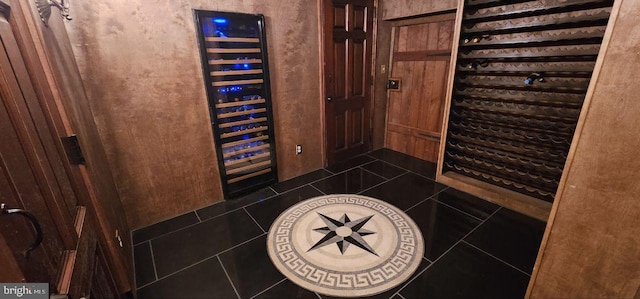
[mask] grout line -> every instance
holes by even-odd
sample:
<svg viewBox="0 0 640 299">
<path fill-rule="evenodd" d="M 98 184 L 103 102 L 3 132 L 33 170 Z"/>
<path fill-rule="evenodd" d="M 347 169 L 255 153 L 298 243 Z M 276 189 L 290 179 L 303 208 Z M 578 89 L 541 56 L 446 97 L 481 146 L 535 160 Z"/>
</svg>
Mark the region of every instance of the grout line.
<svg viewBox="0 0 640 299">
<path fill-rule="evenodd" d="M 246 212 L 246 213 L 254 222 L 263 232 L 263 233 L 267 233 L 266 232 L 262 227 L 248 211 L 243 207 L 242 209 Z"/>
<path fill-rule="evenodd" d="M 408 169 L 394 163 L 386 161 L 382 159 L 377 159 L 383 162 L 391 165 L 406 171 L 417 175 L 437 183 L 435 179 L 436 178 L 430 178 L 422 174 Z M 417 158 L 415 158 L 422 161 L 426 163 L 432 163 Z M 414 158 L 416 157 L 408 156 Z"/>
<path fill-rule="evenodd" d="M 367 164 L 372 163 L 378 160 L 376 159 L 378 158 L 371 157 L 369 157 L 374 159 L 374 160 L 367 162 L 355 165 L 352 166 L 348 168 L 341 171 L 335 172 L 329 170 L 325 168 L 324 169 L 334 174 L 341 174 L 341 173 L 349 171 Z M 362 154 L 361 156 L 363 156 Z"/>
<path fill-rule="evenodd" d="M 281 283 L 285 281 L 287 279 L 286 277 L 281 280 L 270 286 L 263 290 L 251 297 L 251 299 L 255 298 L 260 295 L 264 293 Z"/>
<path fill-rule="evenodd" d="M 258 203 L 285 193 L 299 188 L 299 187 L 279 193 L 269 186 L 269 188 L 277 194 L 264 198 L 263 200 L 251 202 L 233 209 L 224 212 L 218 215 L 211 217 L 202 220 L 200 216 L 197 211 L 206 208 L 214 206 L 221 204 L 224 204 L 228 200 L 223 200 L 208 206 L 201 208 L 196 209 L 174 217 L 167 219 L 161 221 L 147 226 L 142 228 L 131 231 L 131 237 L 133 246 L 141 244 L 147 241 L 150 241 L 161 237 L 166 235 L 183 229 L 197 224 L 203 222 L 234 212 L 248 206 Z M 153 237 L 147 240 L 144 240 L 138 243 L 133 244 L 133 232 L 158 224 L 162 222 L 171 220 L 178 217 L 191 213 L 192 211 L 200 222 L 190 224 L 174 230 L 168 231 L 159 235 Z M 299 186 L 301 187 L 305 185 Z"/>
<path fill-rule="evenodd" d="M 238 299 L 240 299 L 241 298 L 229 275 L 222 262 L 219 256 L 217 255 L 216 257 L 220 264 L 223 270 L 231 285 L 233 289 L 236 294 Z"/>
<path fill-rule="evenodd" d="M 402 299 L 405 299 L 404 295 L 403 297 L 400 293 L 396 294 Z"/>
<path fill-rule="evenodd" d="M 253 202 L 247 204 L 225 212 L 215 216 L 201 220 L 201 222 L 195 223 L 190 224 L 185 226 L 159 235 L 152 238 L 133 245 L 138 245 L 148 241 L 154 240 L 175 232 L 194 226 L 200 223 L 203 223 L 225 215 L 232 213 L 249 206 L 265 201 L 274 197 L 280 195 L 278 194 L 266 198 L 261 201 L 257 201 Z M 305 185 L 293 189 L 279 194 L 282 194 L 283 194 L 305 186 Z M 197 211 L 196 214 L 197 216 Z"/>
<path fill-rule="evenodd" d="M 265 235 L 267 233 L 263 233 L 259 235 L 240 243 L 229 248 L 219 252 L 211 256 L 205 258 L 194 263 L 177 270 L 166 275 L 158 278 L 156 282 L 164 279 L 180 272 L 187 269 L 195 266 L 211 259 L 214 258 L 218 257 L 219 255 L 227 252 L 245 244 Z"/>
<path fill-rule="evenodd" d="M 267 187 L 272 190 L 272 191 L 277 195 L 281 194 L 277 191 L 271 186 Z"/>
<path fill-rule="evenodd" d="M 432 263 L 434 262 L 429 259 L 425 257 L 422 257 L 431 264 L 434 264 Z"/>
<path fill-rule="evenodd" d="M 427 176 L 420 173 L 408 170 L 408 171 L 413 173 L 424 178 L 436 183 L 441 184 L 439 183 L 434 179 L 436 178 L 431 178 Z"/>
<path fill-rule="evenodd" d="M 261 237 L 266 235 L 268 233 L 263 233 L 259 235 L 245 241 L 233 246 L 218 253 L 215 255 L 220 255 L 227 252 L 232 250 L 243 245 L 255 240 Z"/>
<path fill-rule="evenodd" d="M 387 180 L 386 178 L 385 181 L 382 182 L 365 189 L 357 193 L 357 194 L 361 194 L 374 188 L 386 183 L 403 175 L 407 173 L 405 172 Z"/>
<path fill-rule="evenodd" d="M 499 258 L 472 244 L 464 240 L 462 240 L 462 242 L 484 253 L 505 264 L 526 275 L 529 277 L 531 276 L 530 274 L 503 260 Z"/>
<path fill-rule="evenodd" d="M 196 211 L 202 208 L 198 208 L 196 209 L 190 210 L 181 214 L 165 219 L 159 221 L 148 225 L 144 227 L 131 230 L 131 234 L 133 239 L 133 233 L 139 231 L 140 231 L 146 228 L 157 225 L 164 222 L 172 220 L 179 217 L 184 216 L 192 212 L 197 214 Z M 137 245 L 149 240 L 145 240 L 133 245 Z M 219 203 L 224 202 L 224 200 L 212 204 L 214 205 Z"/>
<path fill-rule="evenodd" d="M 315 292 L 314 293 L 319 299 L 323 299 L 322 298 L 319 293 Z"/>
<path fill-rule="evenodd" d="M 476 216 L 470 214 L 466 212 L 448 204 L 444 202 L 438 200 L 434 198 L 431 199 L 435 201 L 438 203 L 446 206 L 462 213 L 469 216 L 474 218 L 481 221 L 484 220 Z M 450 188 L 449 186 L 448 188 Z"/>
<path fill-rule="evenodd" d="M 137 291 L 141 290 L 141 289 L 151 285 L 159 281 L 157 279 L 156 281 L 150 282 L 141 286 L 137 287 L 139 286 L 136 286 L 136 294 L 137 292 Z"/>
<path fill-rule="evenodd" d="M 373 157 L 369 156 L 375 160 L 368 162 L 367 162 L 363 164 L 362 163 L 359 167 L 365 166 L 371 164 L 375 162 L 380 161 L 380 160 L 374 157 Z"/>
<path fill-rule="evenodd" d="M 158 279 L 157 269 L 156 267 L 155 258 L 152 247 L 151 241 L 147 241 L 149 242 L 149 246 L 151 255 L 153 268 L 154 272 L 155 280 L 153 281 L 157 281 Z"/>
<path fill-rule="evenodd" d="M 374 152 L 372 151 L 369 152 L 362 155 L 365 156 L 367 156 L 374 159 L 379 160 L 380 160 L 380 159 L 374 156 L 370 155 L 370 153 Z"/>
<path fill-rule="evenodd" d="M 384 177 L 381 175 L 375 173 L 362 167 L 362 165 L 358 167 L 361 169 L 361 170 L 372 174 L 383 179 L 385 181 L 389 180 L 385 177 Z"/>
<path fill-rule="evenodd" d="M 450 187 L 445 187 L 445 188 L 433 194 L 425 199 L 422 200 L 408 208 L 404 210 L 405 213 L 409 211 L 409 210 L 426 201 L 431 199 L 435 196 L 439 194 L 449 188 Z"/>
<path fill-rule="evenodd" d="M 262 201 L 258 201 L 247 204 L 234 210 L 234 211 L 254 205 L 264 202 L 270 199 L 272 199 L 278 196 L 286 194 L 302 188 L 308 185 L 306 184 L 299 186 L 281 193 L 277 195 L 272 196 L 264 199 Z"/>
<path fill-rule="evenodd" d="M 218 216 L 210 218 L 203 220 L 205 221 L 193 223 L 174 230 L 161 234 L 137 244 L 134 245 L 136 245 L 141 244 L 147 241 L 151 241 L 179 231 L 186 229 L 205 222 L 218 217 Z M 221 216 L 223 215 L 218 215 Z"/>
<path fill-rule="evenodd" d="M 404 286 L 397 291 L 394 295 L 399 293 L 410 284 L 418 277 L 421 275 L 436 264 L 436 262 L 443 258 L 449 252 L 459 244 L 465 238 L 471 234 L 476 230 L 490 218 L 498 212 L 501 208 L 499 208 L 495 211 L 488 217 L 471 230 L 464 236 L 449 248 L 437 258 L 428 266 L 422 271 L 417 275 L 404 284 Z"/>
<path fill-rule="evenodd" d="M 323 177 L 319 179 L 308 182 L 301 185 L 285 191 L 279 194 L 282 194 L 298 189 L 307 185 L 309 185 L 325 179 L 332 177 L 339 173 L 334 173 L 327 170 L 323 168 L 322 170 L 324 170 L 328 172 L 330 174 L 327 176 Z"/>
<path fill-rule="evenodd" d="M 326 193 L 314 186 L 310 184 L 308 185 L 318 191 L 324 195 L 328 195 Z"/>
</svg>

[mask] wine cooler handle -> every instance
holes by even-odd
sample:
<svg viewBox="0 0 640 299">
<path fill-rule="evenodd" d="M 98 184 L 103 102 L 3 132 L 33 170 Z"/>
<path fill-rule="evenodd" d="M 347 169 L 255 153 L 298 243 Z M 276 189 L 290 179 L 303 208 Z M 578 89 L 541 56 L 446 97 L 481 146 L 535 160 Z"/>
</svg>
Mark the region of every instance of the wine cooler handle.
<svg viewBox="0 0 640 299">
<path fill-rule="evenodd" d="M 328 102 L 330 102 L 334 99 L 332 97 L 328 97 L 326 98 Z"/>
<path fill-rule="evenodd" d="M 25 217 L 30 220 L 30 222 L 36 232 L 36 236 L 35 240 L 31 246 L 25 250 L 24 254 L 27 259 L 31 251 L 35 250 L 42 242 L 43 238 L 43 235 L 41 227 L 36 217 L 28 211 L 20 209 L 11 209 L 7 208 L 6 204 L 2 203 L 0 206 L 1 214 L 3 215 L 18 214 Z"/>
</svg>

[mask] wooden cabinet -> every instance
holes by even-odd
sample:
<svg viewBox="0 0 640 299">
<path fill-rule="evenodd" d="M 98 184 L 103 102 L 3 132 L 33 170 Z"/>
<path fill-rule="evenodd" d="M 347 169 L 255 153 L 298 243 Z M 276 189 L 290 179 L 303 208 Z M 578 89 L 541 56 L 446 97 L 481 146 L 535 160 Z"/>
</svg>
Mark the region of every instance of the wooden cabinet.
<svg viewBox="0 0 640 299">
<path fill-rule="evenodd" d="M 455 42 L 456 58 L 449 87 L 447 122 L 440 154 L 438 178 L 441 182 L 464 190 L 540 219 L 546 220 L 559 184 L 572 140 L 610 14 L 612 1 L 592 0 L 555 0 L 521 1 L 506 4 L 500 1 L 468 0 L 460 3 L 457 32 L 460 38 Z"/>
</svg>

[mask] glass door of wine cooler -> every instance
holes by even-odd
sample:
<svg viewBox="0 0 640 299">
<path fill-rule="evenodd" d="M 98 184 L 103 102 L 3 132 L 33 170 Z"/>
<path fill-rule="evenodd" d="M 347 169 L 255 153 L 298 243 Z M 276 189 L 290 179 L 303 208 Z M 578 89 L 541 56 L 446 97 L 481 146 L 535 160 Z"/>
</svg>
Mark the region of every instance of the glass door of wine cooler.
<svg viewBox="0 0 640 299">
<path fill-rule="evenodd" d="M 198 28 L 199 41 L 210 113 L 225 198 L 232 198 L 277 182 L 277 174 L 274 136 L 264 22 L 264 17 L 259 15 L 196 10 L 195 17 Z"/>
</svg>

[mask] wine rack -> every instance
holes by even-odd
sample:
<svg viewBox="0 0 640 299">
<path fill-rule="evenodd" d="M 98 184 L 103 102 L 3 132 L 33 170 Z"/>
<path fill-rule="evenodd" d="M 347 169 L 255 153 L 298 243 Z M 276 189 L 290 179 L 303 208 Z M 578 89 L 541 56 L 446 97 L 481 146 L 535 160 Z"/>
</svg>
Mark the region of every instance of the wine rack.
<svg viewBox="0 0 640 299">
<path fill-rule="evenodd" d="M 277 171 L 267 54 L 264 24 L 264 17 L 260 15 L 198 10 L 195 13 L 203 70 L 209 105 L 209 109 L 224 193 L 226 198 L 233 198 L 271 184 L 277 182 Z"/>
<path fill-rule="evenodd" d="M 463 9 L 450 103 L 446 139 L 441 165 L 443 174 L 451 172 L 552 203 L 556 192 L 605 31 L 613 0 L 464 0 Z"/>
</svg>

